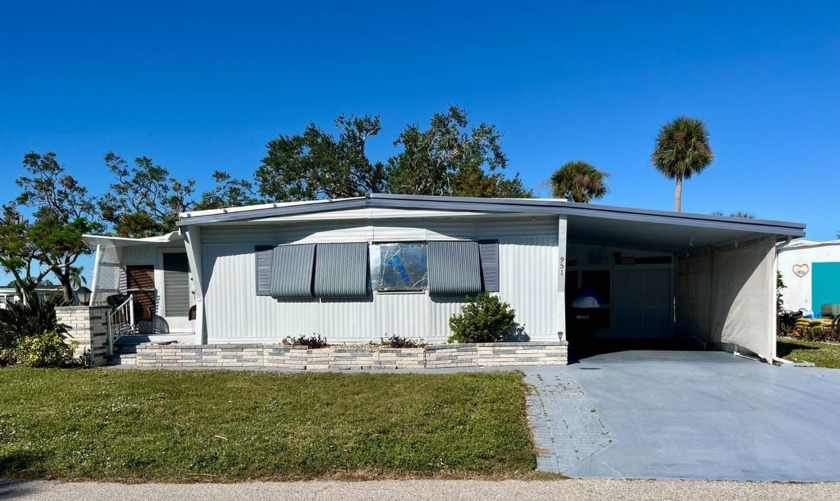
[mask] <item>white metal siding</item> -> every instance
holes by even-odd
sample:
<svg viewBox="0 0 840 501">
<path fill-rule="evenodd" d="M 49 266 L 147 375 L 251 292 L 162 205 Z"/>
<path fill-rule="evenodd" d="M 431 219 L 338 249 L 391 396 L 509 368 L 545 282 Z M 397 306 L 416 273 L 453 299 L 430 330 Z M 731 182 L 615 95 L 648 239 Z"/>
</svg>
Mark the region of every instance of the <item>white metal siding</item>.
<svg viewBox="0 0 840 501">
<path fill-rule="evenodd" d="M 335 342 L 377 340 L 381 337 L 395 334 L 435 341 L 446 339 L 450 334 L 449 319 L 464 303 L 428 297 L 428 293 L 376 293 L 368 300 L 350 301 L 330 300 L 299 302 L 279 302 L 270 297 L 256 295 L 254 244 L 267 244 L 317 242 L 402 241 L 436 239 L 498 239 L 500 244 L 500 296 L 517 310 L 517 319 L 534 340 L 556 340 L 554 321 L 557 309 L 557 218 L 546 218 L 487 221 L 483 220 L 386 222 L 383 226 L 359 226 L 328 223 L 313 224 L 210 227 L 203 229 L 202 262 L 205 291 L 208 342 L 280 341 L 283 337 L 317 333 Z"/>
<path fill-rule="evenodd" d="M 819 313 L 820 305 L 812 305 L 812 290 L 813 264 L 819 262 L 840 262 L 840 243 L 827 243 L 808 246 L 791 246 L 780 250 L 778 254 L 778 268 L 782 275 L 786 288 L 782 290 L 782 297 L 785 308 L 793 311 L 803 308 Z M 807 266 L 807 273 L 800 277 L 794 273 L 794 267 L 798 266 L 801 272 L 803 265 Z"/>
</svg>

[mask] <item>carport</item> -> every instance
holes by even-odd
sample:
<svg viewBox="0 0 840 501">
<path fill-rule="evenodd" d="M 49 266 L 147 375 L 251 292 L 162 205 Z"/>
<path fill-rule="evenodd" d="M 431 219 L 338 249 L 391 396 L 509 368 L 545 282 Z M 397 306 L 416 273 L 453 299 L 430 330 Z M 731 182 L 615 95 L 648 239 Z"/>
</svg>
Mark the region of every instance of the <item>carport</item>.
<svg viewBox="0 0 840 501">
<path fill-rule="evenodd" d="M 770 360 L 775 356 L 776 311 L 776 242 L 804 234 L 804 225 L 786 222 L 598 206 L 580 206 L 567 208 L 566 266 L 566 318 L 570 350 L 584 355 L 618 349 L 649 349 L 654 347 L 716 349 L 747 354 Z"/>
</svg>

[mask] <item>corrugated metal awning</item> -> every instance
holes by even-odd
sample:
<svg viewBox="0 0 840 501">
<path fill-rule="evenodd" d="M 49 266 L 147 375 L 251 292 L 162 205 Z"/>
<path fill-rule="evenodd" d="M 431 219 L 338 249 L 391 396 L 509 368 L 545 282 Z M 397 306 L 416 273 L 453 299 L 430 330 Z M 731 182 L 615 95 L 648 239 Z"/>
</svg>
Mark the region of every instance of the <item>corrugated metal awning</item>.
<svg viewBox="0 0 840 501">
<path fill-rule="evenodd" d="M 315 244 L 298 244 L 294 245 L 281 245 L 274 248 L 272 259 L 272 273 L 270 287 L 270 295 L 277 299 L 308 299 L 313 297 L 312 290 L 312 284 L 315 250 Z"/>
<path fill-rule="evenodd" d="M 432 241 L 428 243 L 429 294 L 452 295 L 474 294 L 481 291 L 481 271 L 479 253 L 479 243 L 472 241 Z"/>
<path fill-rule="evenodd" d="M 315 297 L 338 299 L 356 299 L 368 297 L 368 243 L 333 243 L 331 244 L 318 244 L 316 248 L 314 290 Z"/>
</svg>

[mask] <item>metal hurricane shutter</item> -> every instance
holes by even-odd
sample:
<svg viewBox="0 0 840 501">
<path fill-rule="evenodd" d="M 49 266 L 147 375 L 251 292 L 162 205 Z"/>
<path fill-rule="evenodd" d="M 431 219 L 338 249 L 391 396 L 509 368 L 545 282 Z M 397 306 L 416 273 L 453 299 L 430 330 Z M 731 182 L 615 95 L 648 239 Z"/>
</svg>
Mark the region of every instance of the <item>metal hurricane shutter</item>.
<svg viewBox="0 0 840 501">
<path fill-rule="evenodd" d="M 270 295 L 277 299 L 303 299 L 312 298 L 312 285 L 315 250 L 315 244 L 298 244 L 296 245 L 282 245 L 274 247 L 272 255 L 272 269 L 270 287 Z"/>
<path fill-rule="evenodd" d="M 499 270 L 499 246 L 498 241 L 479 241 L 479 250 L 481 266 L 481 271 L 484 291 L 497 292 L 500 290 Z"/>
<path fill-rule="evenodd" d="M 270 289 L 272 273 L 272 266 L 273 246 L 263 245 L 255 247 L 256 282 L 256 295 L 261 296 L 270 296 Z"/>
<path fill-rule="evenodd" d="M 481 273 L 478 242 L 470 241 L 442 241 L 428 243 L 429 294 L 450 295 L 474 294 L 481 291 Z"/>
<path fill-rule="evenodd" d="M 189 282 L 189 265 L 186 253 L 163 253 L 165 315 L 175 317 L 187 317 L 189 312 L 190 305 Z"/>
<path fill-rule="evenodd" d="M 368 243 L 335 243 L 333 244 L 317 244 L 316 251 L 316 257 L 314 291 L 316 297 L 340 299 L 351 299 L 366 298 L 368 294 Z"/>
</svg>

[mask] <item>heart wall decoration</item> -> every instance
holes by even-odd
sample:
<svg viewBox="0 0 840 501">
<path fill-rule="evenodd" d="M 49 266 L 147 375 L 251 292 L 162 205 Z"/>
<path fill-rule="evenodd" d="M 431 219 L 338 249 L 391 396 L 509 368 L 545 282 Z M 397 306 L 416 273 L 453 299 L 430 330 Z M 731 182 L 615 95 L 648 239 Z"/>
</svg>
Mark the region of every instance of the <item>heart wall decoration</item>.
<svg viewBox="0 0 840 501">
<path fill-rule="evenodd" d="M 809 273 L 810 269 L 809 264 L 797 264 L 793 266 L 793 272 L 797 277 L 801 278 L 805 276 Z"/>
</svg>

